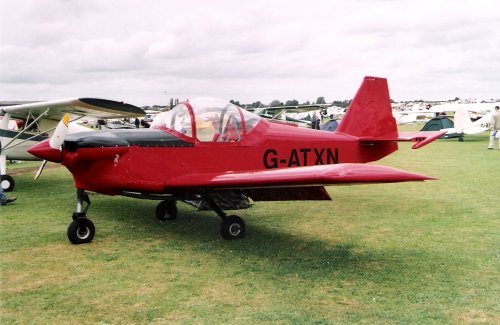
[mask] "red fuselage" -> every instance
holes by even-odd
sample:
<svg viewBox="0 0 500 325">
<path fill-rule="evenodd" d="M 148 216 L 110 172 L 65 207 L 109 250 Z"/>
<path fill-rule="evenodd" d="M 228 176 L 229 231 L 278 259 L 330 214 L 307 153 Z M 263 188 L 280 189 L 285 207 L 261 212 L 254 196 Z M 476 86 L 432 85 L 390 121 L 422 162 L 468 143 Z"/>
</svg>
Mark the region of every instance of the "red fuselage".
<svg viewBox="0 0 500 325">
<path fill-rule="evenodd" d="M 93 132 L 87 134 L 74 134 L 72 138 L 84 138 L 77 148 L 71 148 L 71 138 L 66 140 L 61 163 L 67 167 L 74 176 L 76 188 L 109 194 L 118 194 L 123 191 L 147 193 L 170 193 L 178 187 L 175 180 L 178 175 L 192 175 L 192 186 L 205 179 L 222 172 L 255 171 L 278 168 L 285 168 L 342 163 L 362 163 L 377 160 L 398 149 L 396 143 L 385 143 L 366 145 L 359 144 L 358 138 L 321 131 L 293 127 L 261 120 L 250 133 L 244 134 L 238 142 L 206 142 L 194 141 L 182 135 L 163 130 L 147 129 L 137 130 L 133 136 L 136 141 L 138 137 L 145 137 L 145 142 L 136 144 L 111 140 L 104 143 L 85 145 L 89 138 L 94 139 L 106 138 L 106 133 L 111 133 L 119 139 L 130 137 L 130 130 L 121 130 Z M 162 138 L 171 140 L 167 143 L 162 143 Z M 46 149 L 50 153 L 51 149 L 45 144 Z M 191 184 L 184 184 L 188 188 Z"/>
</svg>

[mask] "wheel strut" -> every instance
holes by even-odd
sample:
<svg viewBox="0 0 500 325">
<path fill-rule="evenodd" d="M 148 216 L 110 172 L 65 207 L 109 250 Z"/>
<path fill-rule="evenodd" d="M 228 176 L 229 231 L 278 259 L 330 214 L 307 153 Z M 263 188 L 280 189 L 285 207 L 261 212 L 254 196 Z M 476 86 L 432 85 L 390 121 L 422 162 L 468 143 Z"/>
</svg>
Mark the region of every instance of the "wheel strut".
<svg viewBox="0 0 500 325">
<path fill-rule="evenodd" d="M 210 194 L 204 194 L 203 197 L 213 211 L 223 220 L 227 218 L 227 214 L 222 210 L 211 196 Z"/>
<path fill-rule="evenodd" d="M 83 190 L 79 189 L 77 189 L 77 201 L 76 210 L 73 214 L 73 220 L 81 219 L 82 218 L 86 218 L 86 215 L 91 203 L 87 193 Z M 84 203 L 86 203 L 85 209 L 84 207 Z"/>
<path fill-rule="evenodd" d="M 76 210 L 72 216 L 73 220 L 70 224 L 67 231 L 67 236 L 71 243 L 76 244 L 90 243 L 95 235 L 95 227 L 91 220 L 87 219 L 86 215 L 91 203 L 87 193 L 83 190 L 77 188 L 77 201 Z M 86 204 L 84 208 L 84 203 Z"/>
</svg>

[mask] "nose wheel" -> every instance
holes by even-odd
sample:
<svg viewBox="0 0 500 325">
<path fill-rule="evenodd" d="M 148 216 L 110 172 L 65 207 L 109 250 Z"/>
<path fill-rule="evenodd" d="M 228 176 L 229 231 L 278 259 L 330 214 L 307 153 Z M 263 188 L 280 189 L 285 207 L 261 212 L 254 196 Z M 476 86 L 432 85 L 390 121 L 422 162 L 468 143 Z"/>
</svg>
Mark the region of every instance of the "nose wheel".
<svg viewBox="0 0 500 325">
<path fill-rule="evenodd" d="M 87 212 L 90 206 L 90 201 L 87 193 L 83 190 L 77 189 L 77 205 L 76 210 L 73 214 L 73 220 L 70 224 L 67 230 L 67 236 L 69 240 L 72 244 L 80 244 L 89 243 L 93 240 L 95 233 L 95 227 L 91 220 L 86 217 Z M 84 203 L 86 203 L 85 209 L 84 207 Z"/>
<path fill-rule="evenodd" d="M 88 218 L 84 218 L 74 220 L 70 224 L 67 231 L 67 235 L 70 242 L 74 244 L 82 244 L 91 242 L 95 234 L 95 227 L 93 223 Z"/>
</svg>

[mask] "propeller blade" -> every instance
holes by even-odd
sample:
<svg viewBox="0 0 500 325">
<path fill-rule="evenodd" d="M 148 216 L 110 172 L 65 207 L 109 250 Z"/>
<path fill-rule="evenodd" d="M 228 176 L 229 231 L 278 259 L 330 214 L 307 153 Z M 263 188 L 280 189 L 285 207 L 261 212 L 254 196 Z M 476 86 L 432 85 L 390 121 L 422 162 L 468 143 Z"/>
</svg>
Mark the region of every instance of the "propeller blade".
<svg viewBox="0 0 500 325">
<path fill-rule="evenodd" d="M 52 136 L 49 141 L 49 144 L 51 148 L 56 149 L 60 149 L 68 132 L 69 116 L 70 115 L 66 114 L 64 116 L 58 124 Z"/>
<path fill-rule="evenodd" d="M 44 168 L 48 161 L 47 160 L 43 160 L 43 161 L 36 174 L 34 178 L 35 182 L 38 179 L 42 172 Z"/>
</svg>

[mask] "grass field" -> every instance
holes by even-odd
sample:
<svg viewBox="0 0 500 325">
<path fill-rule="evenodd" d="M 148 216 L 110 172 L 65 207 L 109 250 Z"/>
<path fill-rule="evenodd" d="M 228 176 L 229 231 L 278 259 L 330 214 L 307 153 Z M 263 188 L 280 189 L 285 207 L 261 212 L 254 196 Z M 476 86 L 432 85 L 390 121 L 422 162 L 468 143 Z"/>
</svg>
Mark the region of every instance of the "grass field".
<svg viewBox="0 0 500 325">
<path fill-rule="evenodd" d="M 251 209 L 238 212 L 247 222 L 247 235 L 243 240 L 227 242 L 219 238 L 219 218 L 210 212 L 196 212 L 185 204 L 179 204 L 179 218 L 172 222 L 161 223 L 154 218 L 155 202 L 97 195 L 92 195 L 89 217 L 96 225 L 96 236 L 92 244 L 75 246 L 67 241 L 66 232 L 75 204 L 75 194 L 70 174 L 64 168 L 48 169 L 35 184 L 31 174 L 16 175 L 17 188 L 11 195 L 19 197 L 14 205 L 0 207 L 1 299 L 1 324 L 123 324 L 136 323 L 171 324 L 261 324 L 409 323 L 413 324 L 476 323 L 500 324 L 500 208 L 499 203 L 500 151 L 487 151 L 487 134 L 468 137 L 461 143 L 455 140 L 439 140 L 419 150 L 411 150 L 409 144 L 402 143 L 398 152 L 377 163 L 440 178 L 431 182 L 332 187 L 327 188 L 334 200 L 330 202 L 296 202 L 258 203 Z"/>
</svg>

